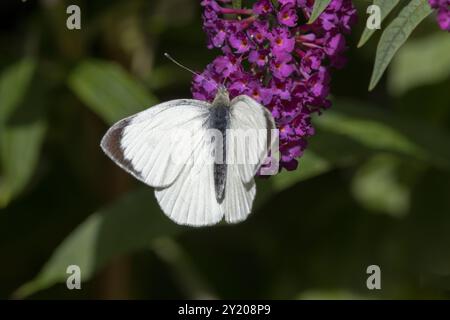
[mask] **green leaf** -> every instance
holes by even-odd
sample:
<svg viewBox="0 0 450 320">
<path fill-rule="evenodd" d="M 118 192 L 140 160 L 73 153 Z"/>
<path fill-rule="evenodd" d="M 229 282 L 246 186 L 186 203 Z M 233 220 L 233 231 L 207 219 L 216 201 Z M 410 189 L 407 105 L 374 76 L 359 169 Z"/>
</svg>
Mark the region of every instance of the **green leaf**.
<svg viewBox="0 0 450 320">
<path fill-rule="evenodd" d="M 319 127 L 351 138 L 370 148 L 378 150 L 386 150 L 394 152 L 398 152 L 419 157 L 423 154 L 423 150 L 407 137 L 399 131 L 383 122 L 367 117 L 356 117 L 339 111 L 331 110 L 327 114 L 319 118 L 316 122 Z"/>
<path fill-rule="evenodd" d="M 358 170 L 352 182 L 352 192 L 355 198 L 361 205 L 370 210 L 378 212 L 383 212 L 398 217 L 404 216 L 407 212 L 410 206 L 411 190 L 410 186 L 402 181 L 400 175 L 400 170 L 404 164 L 399 157 L 387 154 L 379 154 L 371 159 L 361 167 Z"/>
<path fill-rule="evenodd" d="M 34 279 L 24 285 L 16 291 L 16 296 L 22 298 L 60 282 L 64 282 L 67 278 L 66 270 L 69 265 L 76 265 L 80 267 L 83 281 L 90 279 L 95 273 L 114 257 L 140 249 L 150 248 L 155 240 L 161 237 L 169 237 L 174 235 L 182 229 L 163 214 L 156 203 L 152 190 L 146 188 L 130 193 L 106 208 L 95 213 L 78 227 L 60 244 L 44 267 Z"/>
<path fill-rule="evenodd" d="M 353 165 L 362 159 L 365 159 L 369 155 L 373 154 L 374 150 L 370 147 L 362 144 L 349 137 L 332 131 L 326 128 L 323 128 L 318 125 L 316 127 L 316 133 L 309 141 L 308 151 L 310 151 L 333 166 L 330 169 L 334 167 L 344 167 Z"/>
<path fill-rule="evenodd" d="M 380 23 L 384 21 L 384 20 L 395 7 L 396 7 L 400 0 L 374 0 L 372 5 L 377 5 L 380 9 L 381 15 L 381 19 Z M 362 34 L 358 44 L 357 47 L 362 47 L 370 38 L 373 35 L 377 29 L 368 29 L 367 26 L 366 26 Z"/>
<path fill-rule="evenodd" d="M 125 70 L 118 65 L 113 63 L 102 61 L 88 61 L 80 64 L 71 74 L 69 78 L 69 85 L 74 92 L 83 102 L 103 119 L 107 122 L 111 124 L 127 116 L 131 115 L 149 107 L 156 103 L 156 98 L 146 91 L 144 87 L 133 79 Z"/>
<path fill-rule="evenodd" d="M 308 150 L 304 154 L 299 161 L 299 167 L 294 171 L 283 171 L 275 176 L 270 180 L 272 184 L 274 192 L 280 192 L 292 186 L 301 181 L 317 176 L 330 170 L 332 167 L 331 163 L 327 160 L 319 156 L 313 152 Z"/>
<path fill-rule="evenodd" d="M 431 164 L 441 169 L 450 170 L 450 137 L 449 133 L 436 128 L 423 122 L 418 122 L 411 119 L 406 119 L 399 115 L 395 115 L 388 111 L 377 108 L 353 101 L 335 101 L 333 108 L 321 116 L 314 119 L 317 130 L 316 135 L 310 139 L 308 149 L 299 161 L 299 167 L 294 171 L 284 171 L 269 179 L 271 186 L 270 194 L 283 191 L 300 182 L 327 172 L 335 168 L 352 166 L 382 151 L 397 155 L 401 155 Z M 427 132 L 426 136 L 422 132 Z"/>
<path fill-rule="evenodd" d="M 0 129 L 0 164 L 2 171 L 0 174 L 0 208 L 5 206 L 26 187 L 27 183 L 31 177 L 39 157 L 39 153 L 43 140 L 46 126 L 43 121 L 37 120 L 31 123 L 26 123 L 15 125 L 9 125 Z"/>
<path fill-rule="evenodd" d="M 330 4 L 331 0 L 315 0 L 313 10 L 309 20 L 308 23 L 309 24 L 313 23 L 327 7 Z"/>
<path fill-rule="evenodd" d="M 405 93 L 408 90 L 422 85 L 431 84 L 447 79 L 450 74 L 450 37 L 443 32 L 439 32 L 428 37 L 410 41 L 401 49 L 392 63 L 389 75 L 389 88 L 392 93 L 398 95 Z"/>
<path fill-rule="evenodd" d="M 432 11 L 432 10 L 427 0 L 412 0 L 405 6 L 399 14 L 384 31 L 379 41 L 376 54 L 375 63 L 370 82 L 369 89 L 370 90 L 374 89 L 397 51 L 405 42 L 410 35 L 423 19 L 427 17 Z"/>
<path fill-rule="evenodd" d="M 242 7 L 242 0 L 233 0 L 232 3 L 233 8 L 236 9 L 241 9 Z"/>
<path fill-rule="evenodd" d="M 31 121 L 9 123 L 13 114 L 24 100 L 29 89 L 36 65 L 35 61 L 30 58 L 26 58 L 11 66 L 1 74 L 0 79 L 0 191 L 0 208 L 8 205 L 11 200 L 21 193 L 26 186 L 33 172 L 38 160 L 39 152 L 44 137 L 45 125 L 41 120 L 37 119 Z"/>
<path fill-rule="evenodd" d="M 377 108 L 353 101 L 336 101 L 334 107 L 325 114 L 314 121 L 319 129 L 345 136 L 367 147 L 376 151 L 385 151 L 412 157 L 418 160 L 425 161 L 442 169 L 450 170 L 450 136 L 448 132 L 421 121 L 405 117 L 404 115 L 395 115 L 389 110 Z"/>
<path fill-rule="evenodd" d="M 271 184 L 270 192 L 263 196 L 267 197 L 276 192 L 281 192 L 291 187 L 297 183 L 320 175 L 326 173 L 335 168 L 351 166 L 373 154 L 375 152 L 370 148 L 364 147 L 347 137 L 340 135 L 328 132 L 319 127 L 315 135 L 310 139 L 308 149 L 299 160 L 299 164 L 297 169 L 293 171 L 283 171 L 268 180 Z"/>
<path fill-rule="evenodd" d="M 14 110 L 20 103 L 24 97 L 33 76 L 35 68 L 35 61 L 29 58 L 26 58 L 21 61 L 11 66 L 0 75 L 0 124 L 5 123 Z"/>
</svg>

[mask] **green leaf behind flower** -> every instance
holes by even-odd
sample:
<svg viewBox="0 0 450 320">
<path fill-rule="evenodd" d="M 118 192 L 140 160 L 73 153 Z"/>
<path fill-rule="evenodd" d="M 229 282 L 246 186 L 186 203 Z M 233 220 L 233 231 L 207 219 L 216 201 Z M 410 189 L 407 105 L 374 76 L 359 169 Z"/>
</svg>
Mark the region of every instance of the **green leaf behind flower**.
<svg viewBox="0 0 450 320">
<path fill-rule="evenodd" d="M 330 4 L 331 0 L 315 0 L 313 9 L 312 13 L 308 22 L 310 24 L 314 22 L 327 7 Z"/>
<path fill-rule="evenodd" d="M 38 159 L 40 147 L 44 138 L 45 126 L 44 122 L 39 119 L 17 123 L 10 121 L 13 115 L 22 103 L 30 86 L 36 65 L 35 60 L 30 58 L 26 58 L 8 68 L 0 75 L 0 189 L 0 208 L 7 206 L 11 200 L 21 193 L 26 186 L 28 181 L 32 175 Z M 33 110 L 28 109 L 28 114 Z M 36 106 L 28 106 L 28 108 L 32 108 Z"/>
<path fill-rule="evenodd" d="M 429 37 L 408 41 L 393 60 L 388 83 L 390 91 L 396 95 L 400 95 L 404 93 L 408 90 L 423 85 L 432 84 L 447 79 L 450 75 L 450 37 L 445 32 L 439 32 Z"/>
<path fill-rule="evenodd" d="M 279 192 L 283 190 L 287 189 L 292 186 L 299 182 L 313 177 L 324 173 L 328 171 L 332 168 L 332 164 L 327 159 L 316 154 L 312 151 L 307 150 L 301 158 L 299 162 L 299 168 L 294 171 L 283 171 L 271 179 L 273 190 Z"/>
<path fill-rule="evenodd" d="M 372 211 L 386 213 L 392 216 L 401 217 L 405 215 L 410 208 L 411 188 L 407 181 L 403 181 L 401 175 L 401 169 L 406 167 L 401 158 L 390 154 L 378 154 L 370 159 L 358 169 L 352 181 L 352 192 L 356 200 L 364 207 Z"/>
<path fill-rule="evenodd" d="M 370 82 L 369 90 L 373 90 L 379 81 L 398 49 L 403 45 L 413 31 L 420 23 L 424 19 L 432 12 L 432 10 L 427 0 L 412 0 L 405 6 L 399 14 L 390 24 L 383 33 L 378 44 L 375 61 L 375 63 Z"/>
<path fill-rule="evenodd" d="M 395 7 L 396 7 L 400 0 L 374 0 L 372 5 L 376 5 L 380 8 L 381 14 L 381 19 L 380 23 L 384 21 L 384 20 Z M 362 34 L 358 44 L 357 47 L 362 47 L 370 38 L 375 32 L 378 29 L 368 29 L 367 26 L 366 26 Z"/>
<path fill-rule="evenodd" d="M 418 160 L 424 161 L 442 169 L 450 170 L 450 136 L 447 131 L 432 126 L 423 121 L 419 121 L 394 114 L 388 110 L 383 110 L 353 101 L 337 101 L 332 109 L 322 116 L 315 119 L 315 123 L 319 129 L 345 136 L 375 151 L 385 151 L 412 157 Z"/>
<path fill-rule="evenodd" d="M 241 9 L 242 7 L 242 0 L 233 0 L 232 3 L 233 8 L 237 9 Z"/>
<path fill-rule="evenodd" d="M 4 123 L 9 117 L 20 103 L 24 96 L 33 76 L 35 68 L 35 60 L 28 58 L 26 58 L 21 61 L 7 68 L 0 76 L 0 124 Z"/>
<path fill-rule="evenodd" d="M 31 123 L 27 123 L 15 125 L 9 125 L 0 129 L 0 162 L 2 169 L 0 173 L 0 208 L 5 206 L 26 187 L 28 181 L 32 175 L 39 157 L 39 153 L 44 137 L 46 126 L 44 122 L 40 120 L 36 120 Z"/>
<path fill-rule="evenodd" d="M 102 61 L 91 61 L 82 62 L 72 73 L 69 78 L 69 86 L 82 101 L 108 123 L 111 124 L 127 116 L 131 115 L 151 106 L 156 103 L 157 99 L 152 95 L 140 84 L 136 81 L 122 68 L 118 65 L 113 63 Z"/>
</svg>

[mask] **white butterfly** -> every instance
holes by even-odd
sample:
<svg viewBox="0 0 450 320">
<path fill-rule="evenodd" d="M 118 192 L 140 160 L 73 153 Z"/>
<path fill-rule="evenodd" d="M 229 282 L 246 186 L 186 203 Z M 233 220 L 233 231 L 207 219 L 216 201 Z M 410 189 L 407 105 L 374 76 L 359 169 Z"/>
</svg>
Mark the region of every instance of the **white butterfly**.
<svg viewBox="0 0 450 320">
<path fill-rule="evenodd" d="M 105 153 L 121 167 L 138 179 L 155 188 L 156 199 L 166 215 L 178 224 L 197 226 L 213 225 L 225 218 L 226 222 L 233 223 L 245 220 L 251 211 L 256 191 L 254 177 L 269 151 L 270 131 L 276 127 L 269 111 L 250 97 L 243 95 L 237 97 L 230 101 L 227 90 L 221 85 L 212 104 L 203 101 L 188 99 L 174 100 L 159 104 L 137 114 L 119 121 L 108 130 L 101 142 L 101 146 Z M 245 133 L 251 131 L 260 133 L 249 139 L 245 138 Z"/>
</svg>

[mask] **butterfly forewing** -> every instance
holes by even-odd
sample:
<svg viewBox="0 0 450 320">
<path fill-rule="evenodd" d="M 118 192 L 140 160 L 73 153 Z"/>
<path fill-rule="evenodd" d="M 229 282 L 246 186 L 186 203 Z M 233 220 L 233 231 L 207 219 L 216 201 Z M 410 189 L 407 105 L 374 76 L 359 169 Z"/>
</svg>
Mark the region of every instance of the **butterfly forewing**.
<svg viewBox="0 0 450 320">
<path fill-rule="evenodd" d="M 101 145 L 106 154 L 120 166 L 138 179 L 153 187 L 165 187 L 174 182 L 192 155 L 192 145 L 196 134 L 204 128 L 204 124 L 207 118 L 210 104 L 196 100 L 183 99 L 171 101 L 157 105 L 137 114 L 120 121 L 110 128 L 102 140 Z"/>
</svg>

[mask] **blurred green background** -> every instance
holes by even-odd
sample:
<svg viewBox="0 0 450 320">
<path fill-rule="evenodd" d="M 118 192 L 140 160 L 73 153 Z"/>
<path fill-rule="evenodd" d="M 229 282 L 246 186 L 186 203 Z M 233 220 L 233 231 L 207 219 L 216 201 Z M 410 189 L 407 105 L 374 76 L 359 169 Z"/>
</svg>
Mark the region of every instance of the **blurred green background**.
<svg viewBox="0 0 450 320">
<path fill-rule="evenodd" d="M 245 223 L 197 229 L 177 226 L 164 216 L 155 201 L 152 189 L 144 186 L 112 163 L 99 149 L 99 141 L 110 124 L 160 101 L 190 96 L 190 75 L 163 57 L 163 52 L 169 52 L 185 64 L 201 71 L 218 53 L 206 49 L 205 35 L 201 28 L 201 9 L 197 0 L 108 1 L 8 0 L 0 2 L 0 298 L 68 299 L 91 298 L 261 298 L 272 299 L 344 298 L 383 299 L 450 298 L 450 36 L 439 30 L 433 16 L 426 19 L 397 54 L 386 75 L 372 93 L 367 91 L 379 33 L 362 49 L 355 48 L 365 23 L 367 1 L 355 1 L 361 19 L 349 39 L 348 64 L 345 69 L 335 72 L 332 81 L 333 107 L 315 120 L 317 132 L 295 172 L 285 172 L 269 179 L 259 179 L 254 212 Z M 80 265 L 82 273 L 82 290 L 68 290 L 65 283 L 67 265 Z M 81 6 L 81 30 L 68 30 L 66 9 L 71 3 Z M 368 290 L 366 268 L 373 263 L 381 267 L 381 290 Z"/>
</svg>

